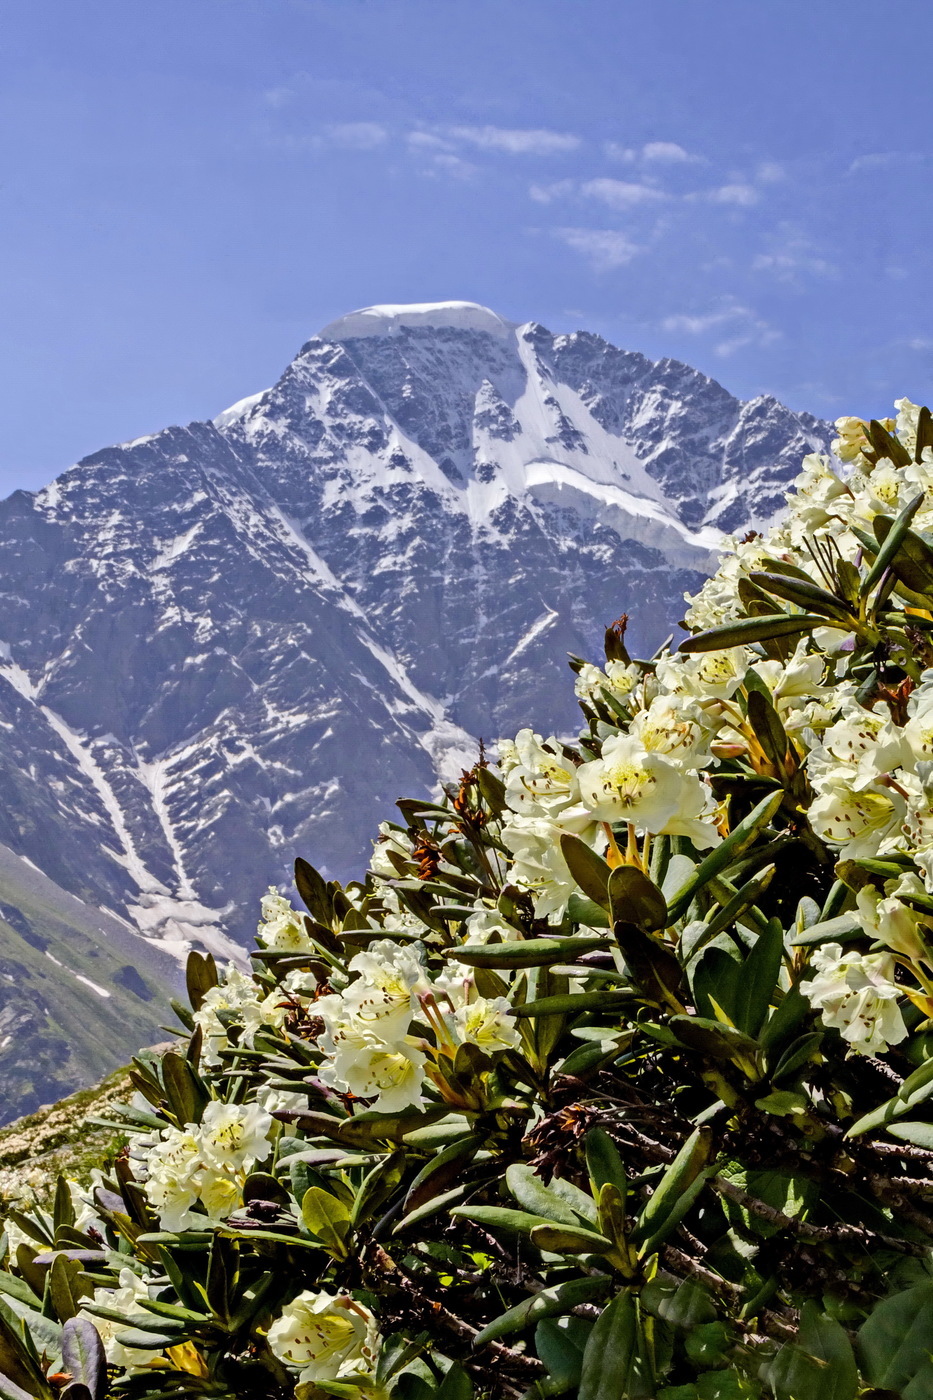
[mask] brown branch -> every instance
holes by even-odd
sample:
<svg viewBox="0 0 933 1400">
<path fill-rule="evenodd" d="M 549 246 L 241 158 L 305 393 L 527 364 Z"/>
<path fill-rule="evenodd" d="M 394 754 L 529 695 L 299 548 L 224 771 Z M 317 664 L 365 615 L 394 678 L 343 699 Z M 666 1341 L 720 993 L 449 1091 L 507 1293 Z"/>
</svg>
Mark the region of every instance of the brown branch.
<svg viewBox="0 0 933 1400">
<path fill-rule="evenodd" d="M 861 1244 L 867 1249 L 880 1244 L 897 1252 L 916 1257 L 928 1257 L 929 1247 L 911 1241 L 899 1239 L 857 1226 L 843 1224 L 831 1227 L 817 1226 L 787 1215 L 721 1177 L 716 1176 L 710 1183 L 720 1194 L 736 1202 L 749 1211 L 779 1228 L 788 1229 L 803 1238 L 815 1243 L 823 1242 L 836 1243 L 848 1242 Z"/>
<path fill-rule="evenodd" d="M 479 1331 L 438 1302 L 426 1295 L 409 1276 L 378 1243 L 373 1242 L 370 1247 L 373 1263 L 384 1279 L 389 1278 L 396 1288 L 413 1298 L 419 1307 L 427 1312 L 432 1321 L 441 1325 L 472 1346 Z M 537 1378 L 545 1369 L 540 1360 L 515 1351 L 496 1341 L 489 1341 L 483 1347 L 480 1354 L 487 1351 L 496 1360 L 533 1379 Z M 499 1384 L 516 1396 L 524 1393 L 510 1387 L 500 1377 Z"/>
</svg>

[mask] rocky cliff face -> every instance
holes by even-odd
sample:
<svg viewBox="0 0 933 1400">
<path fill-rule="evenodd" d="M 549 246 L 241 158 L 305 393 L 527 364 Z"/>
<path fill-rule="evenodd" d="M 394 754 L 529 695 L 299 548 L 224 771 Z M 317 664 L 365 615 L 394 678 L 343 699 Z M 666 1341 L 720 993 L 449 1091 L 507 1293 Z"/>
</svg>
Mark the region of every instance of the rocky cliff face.
<svg viewBox="0 0 933 1400">
<path fill-rule="evenodd" d="M 375 829 L 398 795 L 424 792 L 474 758 L 477 744 L 529 722 L 546 731 L 576 723 L 563 653 L 597 656 L 604 625 L 628 610 L 633 647 L 654 649 L 682 615 L 682 594 L 708 570 L 722 529 L 745 528 L 773 516 L 803 453 L 828 444 L 829 426 L 764 397 L 745 404 L 688 366 L 618 349 L 590 333 L 555 336 L 538 325 L 513 326 L 482 307 L 454 304 L 375 308 L 338 320 L 305 345 L 276 385 L 218 416 L 94 454 L 35 495 L 18 492 L 0 505 L 0 840 L 62 887 L 178 950 L 191 937 L 221 953 L 249 938 L 263 886 L 286 881 L 299 852 L 337 878 L 360 871 Z"/>
</svg>

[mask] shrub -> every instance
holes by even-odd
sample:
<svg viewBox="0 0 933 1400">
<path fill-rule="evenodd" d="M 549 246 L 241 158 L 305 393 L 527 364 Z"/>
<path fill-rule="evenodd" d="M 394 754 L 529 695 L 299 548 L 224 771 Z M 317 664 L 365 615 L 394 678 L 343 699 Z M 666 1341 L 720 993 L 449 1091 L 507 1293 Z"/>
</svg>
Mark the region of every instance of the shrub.
<svg viewBox="0 0 933 1400">
<path fill-rule="evenodd" d="M 933 1397 L 933 534 L 933 420 L 905 400 L 895 421 L 839 420 L 838 460 L 807 457 L 783 524 L 737 541 L 689 608 L 687 640 L 645 662 L 628 657 L 622 620 L 607 631 L 605 667 L 573 661 L 586 727 L 575 745 L 523 730 L 492 766 L 482 758 L 440 802 L 401 800 L 402 823 L 383 825 L 367 878 L 342 889 L 299 859 L 295 879 L 306 913 L 269 891 L 250 973 L 191 954 L 186 1046 L 135 1060 L 136 1099 L 121 1115 L 133 1141 L 83 1192 L 61 1180 L 52 1210 L 10 1211 L 0 1273 L 0 1397 L 396 1397 L 400 1400 L 468 1400 L 469 1395 L 671 1400 L 849 1400 L 857 1394 Z"/>
</svg>

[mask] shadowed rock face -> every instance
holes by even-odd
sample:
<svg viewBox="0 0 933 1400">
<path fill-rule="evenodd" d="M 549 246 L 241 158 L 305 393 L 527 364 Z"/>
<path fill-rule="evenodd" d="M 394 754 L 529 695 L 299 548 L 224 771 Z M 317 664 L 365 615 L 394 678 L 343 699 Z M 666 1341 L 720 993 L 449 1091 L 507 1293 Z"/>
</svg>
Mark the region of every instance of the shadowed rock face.
<svg viewBox="0 0 933 1400">
<path fill-rule="evenodd" d="M 109 908 L 175 948 L 192 937 L 220 952 L 249 938 L 262 888 L 288 880 L 293 857 L 301 853 L 334 877 L 360 872 L 377 823 L 399 795 L 423 793 L 473 759 L 478 736 L 490 741 L 528 722 L 547 732 L 576 724 L 564 653 L 598 656 L 604 625 L 628 610 L 634 649 L 654 649 L 682 615 L 682 597 L 712 566 L 720 528 L 745 528 L 774 514 L 804 452 L 828 446 L 829 427 L 765 397 L 744 405 L 689 367 L 620 350 L 590 333 L 555 337 L 538 325 L 514 327 L 480 308 L 450 305 L 356 313 L 307 343 L 274 387 L 208 422 L 176 428 L 88 457 L 39 494 L 15 493 L 0 508 L 0 840 L 89 904 Z"/>
</svg>

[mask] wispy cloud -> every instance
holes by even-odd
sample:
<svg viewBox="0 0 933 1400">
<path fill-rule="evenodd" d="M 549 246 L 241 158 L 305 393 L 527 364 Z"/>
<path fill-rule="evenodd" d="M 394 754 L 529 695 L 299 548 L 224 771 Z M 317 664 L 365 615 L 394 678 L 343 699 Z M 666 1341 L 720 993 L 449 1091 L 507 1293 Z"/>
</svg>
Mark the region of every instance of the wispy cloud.
<svg viewBox="0 0 933 1400">
<path fill-rule="evenodd" d="M 777 235 L 770 240 L 771 246 L 768 251 L 756 255 L 752 262 L 753 270 L 768 273 L 782 281 L 796 282 L 802 274 L 823 278 L 837 277 L 839 271 L 835 264 L 821 256 L 816 245 L 795 227 L 784 224 Z"/>
<path fill-rule="evenodd" d="M 737 182 L 725 184 L 705 192 L 700 196 L 714 203 L 746 207 L 754 205 L 759 201 L 760 196 L 758 191 L 752 184 Z"/>
<path fill-rule="evenodd" d="M 674 165 L 690 163 L 702 163 L 704 158 L 690 152 L 680 144 L 672 141 L 659 140 L 646 143 L 639 147 L 627 146 L 615 141 L 608 141 L 603 144 L 603 151 L 609 159 L 626 163 L 633 163 L 639 160 L 644 162 Z"/>
<path fill-rule="evenodd" d="M 556 181 L 542 184 L 532 184 L 529 190 L 530 197 L 537 203 L 548 204 L 557 199 L 565 198 L 574 194 L 577 188 L 577 182 L 570 179 Z"/>
<path fill-rule="evenodd" d="M 639 205 L 658 203 L 670 197 L 665 192 L 653 186 L 635 182 L 622 181 L 608 177 L 601 177 L 584 182 L 581 186 L 581 193 L 587 197 L 594 198 L 614 209 L 627 210 Z"/>
<path fill-rule="evenodd" d="M 577 135 L 544 129 L 515 129 L 486 125 L 482 126 L 455 126 L 442 129 L 442 134 L 455 141 L 469 144 L 480 149 L 500 152 L 512 155 L 526 155 L 545 156 L 570 152 L 580 148 L 581 140 Z"/>
<path fill-rule="evenodd" d="M 780 333 L 751 308 L 733 300 L 717 308 L 701 314 L 684 313 L 668 316 L 661 323 L 662 330 L 699 336 L 714 332 L 724 333 L 724 337 L 713 346 L 717 355 L 724 358 L 749 345 L 764 346 L 779 338 Z"/>
<path fill-rule="evenodd" d="M 620 231 L 579 227 L 562 227 L 554 230 L 554 235 L 568 246 L 585 257 L 595 271 L 607 271 L 628 264 L 642 249 Z"/>
<path fill-rule="evenodd" d="M 669 163 L 681 163 L 696 160 L 682 146 L 677 143 L 669 141 L 652 141 L 642 147 L 642 156 L 644 160 L 649 161 Z"/>
<path fill-rule="evenodd" d="M 359 121 L 350 123 L 335 124 L 325 128 L 324 137 L 331 144 L 349 149 L 362 150 L 373 150 L 385 145 L 389 138 L 389 131 L 383 124 L 369 121 Z"/>
<path fill-rule="evenodd" d="M 925 162 L 931 158 L 925 153 L 916 151 L 906 152 L 888 151 L 867 153 L 855 158 L 850 164 L 848 173 L 853 174 L 863 171 L 907 164 L 915 164 Z"/>
</svg>

